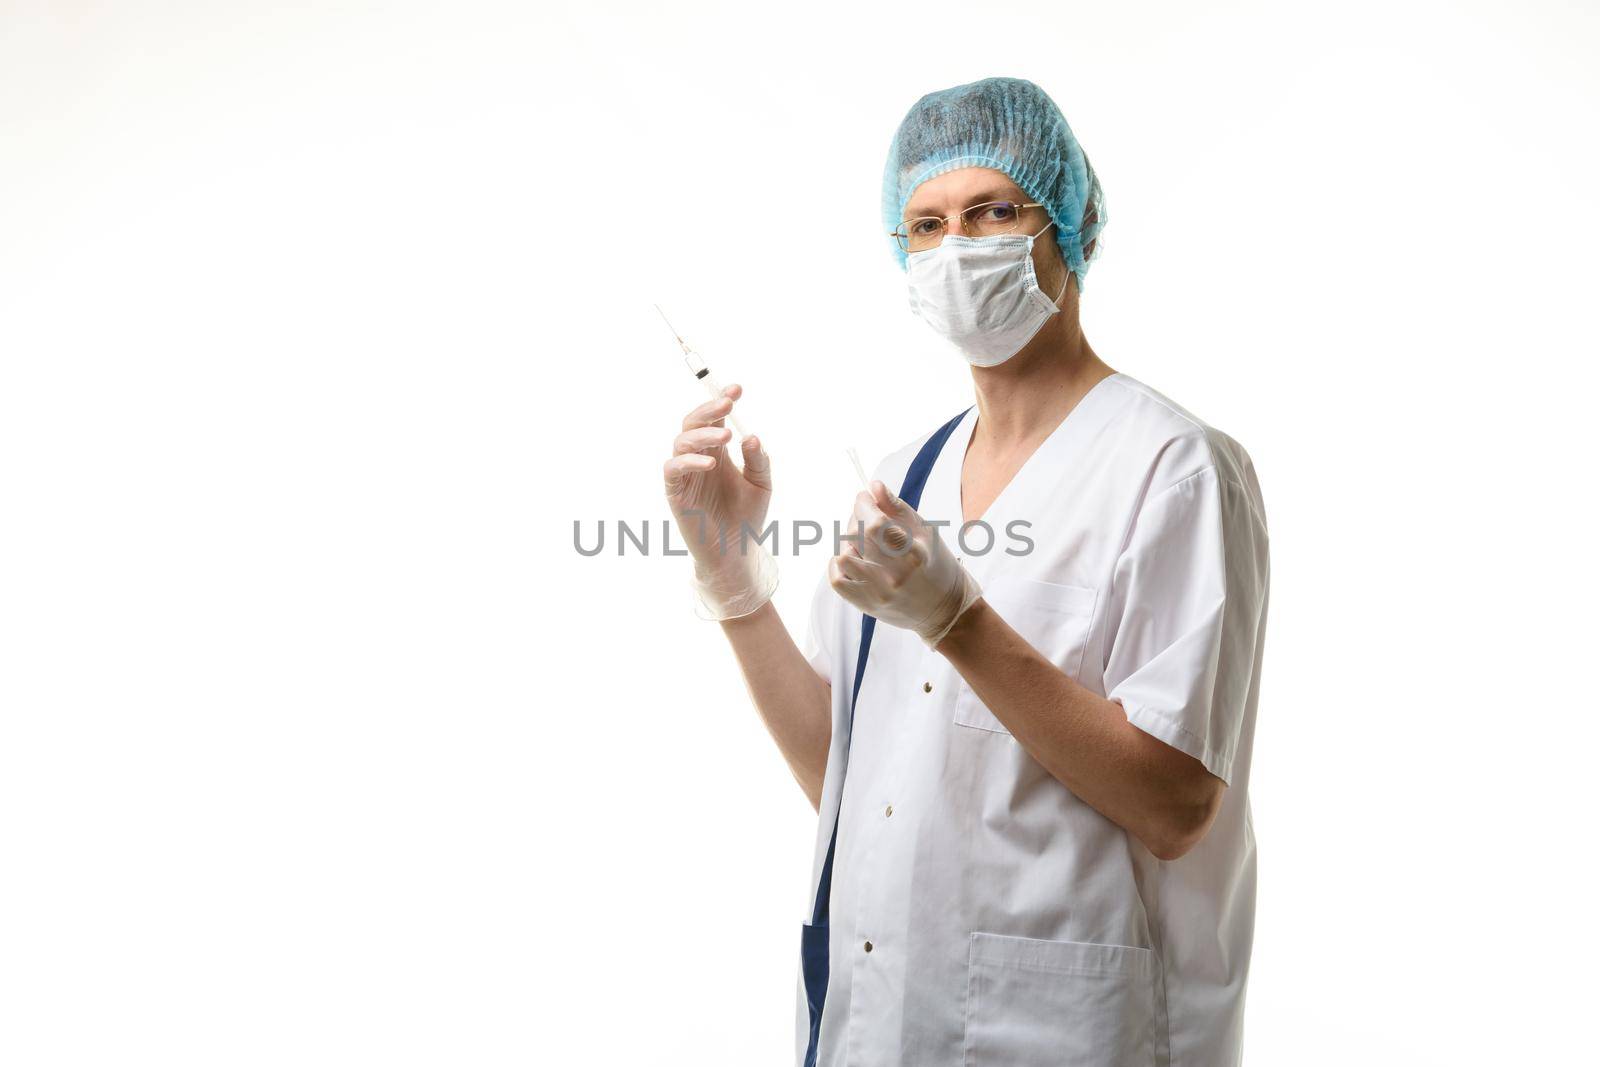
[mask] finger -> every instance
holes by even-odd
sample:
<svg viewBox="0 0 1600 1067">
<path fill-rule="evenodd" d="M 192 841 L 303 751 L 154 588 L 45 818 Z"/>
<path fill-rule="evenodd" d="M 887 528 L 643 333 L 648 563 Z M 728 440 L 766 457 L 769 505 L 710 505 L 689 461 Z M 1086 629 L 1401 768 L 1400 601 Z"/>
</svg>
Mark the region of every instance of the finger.
<svg viewBox="0 0 1600 1067">
<path fill-rule="evenodd" d="M 758 437 L 752 435 L 744 438 L 741 444 L 745 477 L 752 484 L 760 488 L 771 491 L 772 485 L 770 458 L 764 450 Z"/>
<path fill-rule="evenodd" d="M 853 551 L 858 555 L 863 555 L 870 545 L 877 523 L 882 520 L 882 515 L 866 498 L 864 492 L 857 495 L 850 517 L 840 535 L 840 540 L 852 546 Z"/>
<path fill-rule="evenodd" d="M 901 529 L 890 524 L 869 535 L 864 548 L 859 554 L 865 561 L 877 565 L 891 565 L 901 568 L 910 550 L 909 545 L 914 544 Z"/>
<path fill-rule="evenodd" d="M 722 397 L 729 401 L 730 405 L 728 411 L 730 415 L 736 402 L 742 395 L 742 386 L 736 383 L 733 383 L 722 387 Z M 718 418 L 716 425 L 724 425 L 724 421 Z"/>
<path fill-rule="evenodd" d="M 687 453 L 672 457 L 664 463 L 663 472 L 666 491 L 670 496 L 676 494 L 690 475 L 716 468 L 717 461 L 715 457 L 699 453 Z"/>
<path fill-rule="evenodd" d="M 869 486 L 871 498 L 876 506 L 886 514 L 893 516 L 899 516 L 910 510 L 904 502 L 889 490 L 881 480 L 873 479 Z"/>
<path fill-rule="evenodd" d="M 674 455 L 716 448 L 727 443 L 732 438 L 732 431 L 722 426 L 705 426 L 685 431 L 674 439 L 673 448 Z"/>
<path fill-rule="evenodd" d="M 883 559 L 890 556 L 897 557 L 903 555 L 906 547 L 913 539 L 907 523 L 897 517 L 884 514 L 864 491 L 860 496 L 858 509 L 850 531 L 854 538 L 857 534 L 862 542 L 860 555 L 868 559 Z"/>
<path fill-rule="evenodd" d="M 852 515 L 852 526 L 856 521 L 869 526 L 874 522 L 880 522 L 887 517 L 877 505 L 869 491 L 862 491 L 857 493 L 854 499 Z"/>
<path fill-rule="evenodd" d="M 688 430 L 704 426 L 717 425 L 732 410 L 733 402 L 727 395 L 722 397 L 708 400 L 691 410 L 684 418 L 682 429 Z"/>
<path fill-rule="evenodd" d="M 828 563 L 827 572 L 829 585 L 836 589 L 843 585 L 854 585 L 859 584 L 844 574 L 838 557 L 831 557 Z"/>
<path fill-rule="evenodd" d="M 837 590 L 843 587 L 856 588 L 860 587 L 864 584 L 861 580 L 852 577 L 845 570 L 846 562 L 842 557 L 837 556 L 830 558 L 828 564 L 828 576 L 829 584 Z"/>
<path fill-rule="evenodd" d="M 838 552 L 849 552 L 853 555 L 861 555 L 861 543 L 867 536 L 866 532 L 867 524 L 852 514 L 840 526 L 835 541 L 838 545 Z"/>
<path fill-rule="evenodd" d="M 847 580 L 868 585 L 874 584 L 881 575 L 881 566 L 856 556 L 846 556 L 842 555 L 834 557 L 839 571 Z"/>
<path fill-rule="evenodd" d="M 902 500 L 893 494 L 881 480 L 873 479 L 861 496 L 870 503 L 871 509 L 883 518 L 868 525 L 873 545 L 878 549 L 881 556 L 886 549 L 888 555 L 903 556 L 907 545 L 914 541 L 913 532 L 914 523 L 921 517 Z M 869 552 L 867 558 L 873 558 L 873 553 Z"/>
<path fill-rule="evenodd" d="M 908 545 L 912 543 L 912 538 L 904 525 L 897 520 L 891 519 L 884 524 L 879 533 L 879 543 L 896 555 L 904 555 Z"/>
</svg>

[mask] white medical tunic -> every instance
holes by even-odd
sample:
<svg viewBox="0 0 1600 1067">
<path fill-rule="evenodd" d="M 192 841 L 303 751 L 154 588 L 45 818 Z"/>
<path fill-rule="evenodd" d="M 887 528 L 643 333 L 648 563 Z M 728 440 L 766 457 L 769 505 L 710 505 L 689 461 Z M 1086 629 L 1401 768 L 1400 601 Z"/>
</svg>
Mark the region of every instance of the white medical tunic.
<svg viewBox="0 0 1600 1067">
<path fill-rule="evenodd" d="M 850 730 L 850 705 L 862 615 L 819 580 L 803 651 L 832 688 L 833 727 L 804 923 L 808 922 L 836 811 L 840 818 L 832 877 L 828 984 L 817 1049 L 820 1067 L 1014 1067 L 1058 1064 L 1217 1067 L 1239 1063 L 1256 885 L 1255 842 L 1247 793 L 1268 595 L 1268 543 L 1262 499 L 1251 461 L 1242 446 L 1143 383 L 1116 372 L 1097 383 L 1032 455 L 982 518 L 995 543 L 976 525 L 961 542 L 960 470 L 978 415 L 968 410 L 935 460 L 918 511 L 934 521 L 982 586 L 986 601 L 1043 656 L 1091 691 L 1120 703 L 1132 724 L 1197 759 L 1229 785 L 1216 821 L 1195 848 L 1173 861 L 1158 860 L 1140 841 L 1073 794 L 1030 755 L 944 658 L 907 630 L 878 624 Z M 927 434 L 887 457 L 874 474 L 896 491 Z M 803 973 L 797 973 L 797 1063 L 802 1062 L 810 1033 Z"/>
</svg>

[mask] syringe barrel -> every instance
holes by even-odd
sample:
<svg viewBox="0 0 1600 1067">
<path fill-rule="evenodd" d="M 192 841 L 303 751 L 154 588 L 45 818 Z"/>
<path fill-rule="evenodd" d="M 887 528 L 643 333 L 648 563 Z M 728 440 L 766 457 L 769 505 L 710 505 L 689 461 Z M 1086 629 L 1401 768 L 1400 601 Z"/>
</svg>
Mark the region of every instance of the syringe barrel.
<svg viewBox="0 0 1600 1067">
<path fill-rule="evenodd" d="M 723 399 L 723 388 L 714 375 L 708 369 L 696 376 L 703 385 L 712 399 Z M 732 412 L 726 418 L 727 423 L 740 438 L 748 436 Z"/>
</svg>

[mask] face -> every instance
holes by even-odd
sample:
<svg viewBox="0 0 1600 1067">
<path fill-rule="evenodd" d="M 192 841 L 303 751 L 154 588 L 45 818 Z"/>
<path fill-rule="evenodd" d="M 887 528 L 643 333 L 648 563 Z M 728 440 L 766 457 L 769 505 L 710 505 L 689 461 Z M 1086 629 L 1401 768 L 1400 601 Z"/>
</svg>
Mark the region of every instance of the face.
<svg viewBox="0 0 1600 1067">
<path fill-rule="evenodd" d="M 928 216 L 947 218 L 972 205 L 998 200 L 1020 204 L 1034 201 L 1002 171 L 981 167 L 967 167 L 947 172 L 924 182 L 913 191 L 903 214 L 904 219 Z M 1049 214 L 1042 206 L 1021 210 L 1017 233 L 1037 234 L 1032 253 L 1038 286 L 1049 295 L 1060 293 L 1064 275 L 1068 277 L 1068 290 L 1060 301 L 1063 312 L 1072 311 L 1071 319 L 1076 319 L 1077 286 L 1075 276 L 1070 275 L 1056 238 L 1057 227 L 1048 227 Z M 1083 249 L 1086 257 L 1092 253 L 1096 241 L 1091 240 Z M 959 232 L 959 220 L 951 219 L 952 232 Z M 1091 208 L 1083 222 L 1095 221 Z"/>
<path fill-rule="evenodd" d="M 1002 171 L 981 167 L 967 167 L 947 172 L 924 182 L 914 190 L 903 213 L 905 219 L 927 216 L 949 217 L 973 205 L 999 200 L 1020 204 L 1034 201 Z M 1029 207 L 1020 210 L 1017 233 L 1036 234 L 1032 254 L 1039 287 L 1049 296 L 1060 293 L 1064 277 L 1070 276 L 1047 211 L 1042 207 Z M 1073 276 L 1068 282 L 1069 291 L 1062 300 L 1062 309 L 1066 312 L 1068 301 L 1076 302 L 1076 280 Z M 960 233 L 960 220 L 950 219 L 950 233 Z M 1086 255 L 1094 249 L 1092 240 L 1085 250 Z"/>
</svg>

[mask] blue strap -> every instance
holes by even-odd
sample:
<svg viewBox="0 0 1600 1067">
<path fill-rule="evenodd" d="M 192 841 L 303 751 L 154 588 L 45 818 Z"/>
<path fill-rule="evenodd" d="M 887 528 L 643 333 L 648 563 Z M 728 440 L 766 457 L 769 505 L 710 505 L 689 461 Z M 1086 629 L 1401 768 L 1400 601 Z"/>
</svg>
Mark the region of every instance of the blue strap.
<svg viewBox="0 0 1600 1067">
<path fill-rule="evenodd" d="M 833 863 L 838 832 L 839 812 L 836 816 L 819 882 L 811 923 L 802 925 L 802 968 L 809 1012 L 810 1036 L 803 1067 L 815 1067 L 822 1010 L 827 988 L 829 967 L 828 952 L 829 907 Z M 969 411 L 970 406 L 941 426 L 923 445 L 911 463 L 898 496 L 911 508 L 917 508 L 933 465 L 950 435 Z M 863 679 L 877 620 L 874 616 L 863 614 L 849 715 L 850 732 L 846 738 L 846 758 L 853 725 L 855 707 Z M 843 788 L 841 783 L 839 811 L 843 806 Z"/>
</svg>

